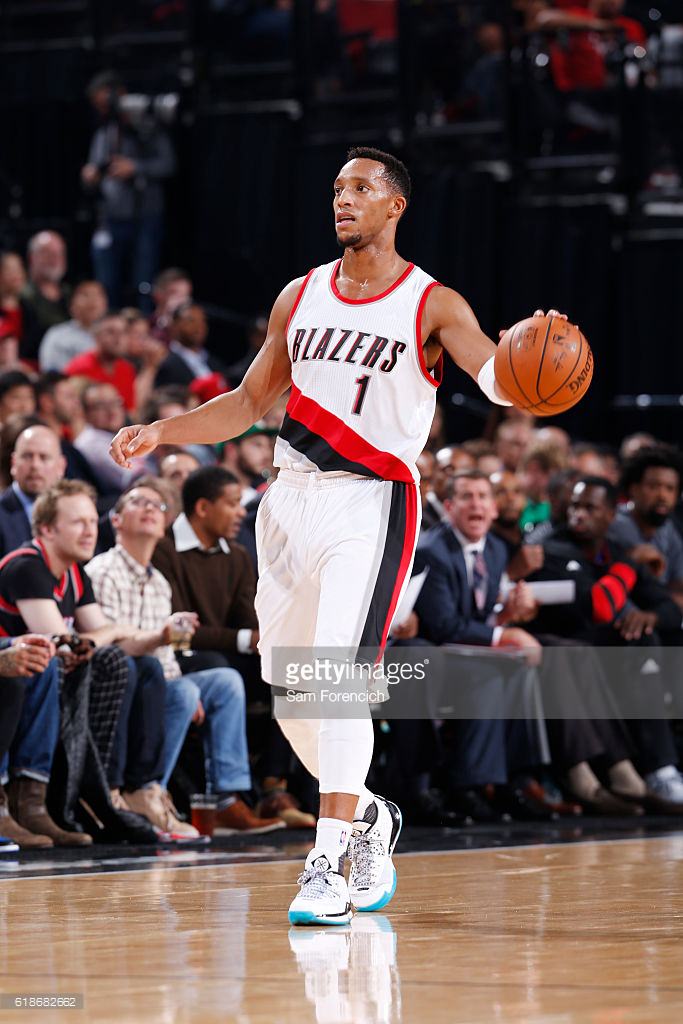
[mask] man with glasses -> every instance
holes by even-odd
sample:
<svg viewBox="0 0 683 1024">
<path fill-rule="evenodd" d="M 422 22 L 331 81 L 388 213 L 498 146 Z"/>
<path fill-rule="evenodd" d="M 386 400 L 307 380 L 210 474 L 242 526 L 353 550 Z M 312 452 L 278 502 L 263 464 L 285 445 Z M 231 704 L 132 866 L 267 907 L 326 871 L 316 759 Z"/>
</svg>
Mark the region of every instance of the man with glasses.
<svg viewBox="0 0 683 1024">
<path fill-rule="evenodd" d="M 95 557 L 86 567 L 99 603 L 110 622 L 129 622 L 145 634 L 156 635 L 157 641 L 149 650 L 161 664 L 166 683 L 165 738 L 159 783 L 152 783 L 131 792 L 129 783 L 122 797 L 127 807 L 151 819 L 160 802 L 168 803 L 167 786 L 191 722 L 201 727 L 208 769 L 207 785 L 217 800 L 217 826 L 230 831 L 263 832 L 284 826 L 280 819 L 260 819 L 255 816 L 238 794 L 251 788 L 246 732 L 246 706 L 243 680 L 235 669 L 222 667 L 183 674 L 170 642 L 189 642 L 197 624 L 197 615 L 186 611 L 171 616 L 171 586 L 151 562 L 155 546 L 164 535 L 166 506 L 163 493 L 153 477 L 143 477 L 136 486 L 122 495 L 116 505 L 112 521 L 116 534 L 116 547 Z"/>
</svg>

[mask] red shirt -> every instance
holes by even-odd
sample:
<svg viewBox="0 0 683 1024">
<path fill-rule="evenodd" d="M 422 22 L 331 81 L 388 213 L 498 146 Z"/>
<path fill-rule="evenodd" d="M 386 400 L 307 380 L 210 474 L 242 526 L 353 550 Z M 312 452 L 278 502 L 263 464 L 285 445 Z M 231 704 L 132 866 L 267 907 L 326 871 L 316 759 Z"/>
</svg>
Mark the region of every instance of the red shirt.
<svg viewBox="0 0 683 1024">
<path fill-rule="evenodd" d="M 21 307 L 17 306 L 16 308 L 0 308 L 0 337 L 7 337 L 11 336 L 21 340 L 23 332 L 23 315 Z"/>
<path fill-rule="evenodd" d="M 567 41 L 563 44 L 553 43 L 551 47 L 552 73 L 556 87 L 562 91 L 571 91 L 577 89 L 603 89 L 606 83 L 606 72 L 604 50 L 606 42 L 604 33 L 585 30 L 573 30 L 566 33 Z M 646 40 L 646 34 L 639 22 L 627 17 L 617 17 L 612 20 L 616 30 L 622 30 L 629 42 L 643 44 Z M 585 9 L 575 4 L 571 6 L 563 3 L 562 7 L 566 12 L 586 19 L 591 14 Z"/>
<path fill-rule="evenodd" d="M 111 374 L 105 370 L 95 349 L 77 356 L 68 363 L 63 372 L 68 375 L 85 377 L 96 383 L 107 383 L 113 385 L 121 396 L 127 411 L 132 411 L 135 407 L 135 367 L 126 359 L 117 359 L 114 364 L 114 368 Z"/>
</svg>

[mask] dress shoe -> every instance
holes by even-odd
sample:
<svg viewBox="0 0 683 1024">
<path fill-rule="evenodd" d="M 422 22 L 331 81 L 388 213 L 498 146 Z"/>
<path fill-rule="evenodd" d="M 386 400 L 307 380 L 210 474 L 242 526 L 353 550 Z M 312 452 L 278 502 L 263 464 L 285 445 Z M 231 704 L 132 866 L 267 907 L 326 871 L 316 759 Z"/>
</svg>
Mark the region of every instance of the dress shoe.
<svg viewBox="0 0 683 1024">
<path fill-rule="evenodd" d="M 454 790 L 448 797 L 447 802 L 448 809 L 475 822 L 494 824 L 509 820 L 509 817 L 492 805 L 483 792 L 476 788 L 471 788 Z"/>
<path fill-rule="evenodd" d="M 418 794 L 409 807 L 407 817 L 411 825 L 426 827 L 443 828 L 454 828 L 467 826 L 472 824 L 473 820 L 470 816 L 445 807 L 445 796 L 437 789 L 429 789 Z"/>
<path fill-rule="evenodd" d="M 312 829 L 316 827 L 317 821 L 313 814 L 302 811 L 298 802 L 295 797 L 284 789 L 275 789 L 264 795 L 255 808 L 257 818 L 264 819 L 280 818 L 285 824 L 288 829 Z"/>
<path fill-rule="evenodd" d="M 638 816 L 643 814 L 643 809 L 638 801 L 614 793 L 605 787 L 599 786 L 594 792 L 590 798 L 579 798 L 587 814 L 602 816 L 617 816 L 621 817 Z"/>
<path fill-rule="evenodd" d="M 554 793 L 549 793 L 546 787 L 536 779 L 530 778 L 521 788 L 526 797 L 560 816 L 580 816 L 583 812 L 582 806 L 576 802 L 570 802 L 563 800 L 559 790 Z"/>
<path fill-rule="evenodd" d="M 646 813 L 657 815 L 683 816 L 683 804 L 671 800 L 648 788 L 645 793 L 637 795 L 613 789 L 610 790 L 614 797 L 632 806 L 638 806 Z"/>
<path fill-rule="evenodd" d="M 130 811 L 130 808 L 126 802 L 119 788 L 110 789 L 110 797 L 112 806 L 115 810 Z"/>
<path fill-rule="evenodd" d="M 513 785 L 496 785 L 492 802 L 494 807 L 502 813 L 508 813 L 513 820 L 532 822 L 545 822 L 559 819 L 559 814 L 530 796 L 525 795 L 522 789 Z"/>
<path fill-rule="evenodd" d="M 53 840 L 46 835 L 40 835 L 29 831 L 18 824 L 10 815 L 7 795 L 4 788 L 0 785 L 0 832 L 4 836 L 18 844 L 21 849 L 36 849 L 53 847 Z"/>
<path fill-rule="evenodd" d="M 286 827 L 285 823 L 280 817 L 264 818 L 258 817 L 241 798 L 235 797 L 225 806 L 216 811 L 214 835 L 226 835 L 238 833 L 247 834 L 256 834 L 269 832 Z"/>
<path fill-rule="evenodd" d="M 156 782 L 143 788 L 130 792 L 124 792 L 123 797 L 126 808 L 146 818 L 155 828 L 163 841 L 181 842 L 198 840 L 200 836 L 198 830 L 188 823 L 181 820 L 168 793 Z"/>
<path fill-rule="evenodd" d="M 48 784 L 23 776 L 10 780 L 7 790 L 11 815 L 19 825 L 38 836 L 50 838 L 56 846 L 69 846 L 80 847 L 92 845 L 92 838 L 89 834 L 61 829 L 49 816 L 45 801 Z"/>
</svg>

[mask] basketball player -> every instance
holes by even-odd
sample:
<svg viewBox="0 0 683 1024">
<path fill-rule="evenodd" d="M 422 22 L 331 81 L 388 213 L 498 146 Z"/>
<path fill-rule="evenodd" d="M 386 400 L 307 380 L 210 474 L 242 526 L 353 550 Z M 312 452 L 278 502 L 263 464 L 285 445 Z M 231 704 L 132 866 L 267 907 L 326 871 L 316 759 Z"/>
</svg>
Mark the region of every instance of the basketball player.
<svg viewBox="0 0 683 1024">
<path fill-rule="evenodd" d="M 410 199 L 410 177 L 404 165 L 391 155 L 369 148 L 354 148 L 333 184 L 336 236 L 344 257 L 288 284 L 274 304 L 265 343 L 237 389 L 182 415 L 120 430 L 110 447 L 113 459 L 123 467 L 162 444 L 214 443 L 243 434 L 291 386 L 291 394 L 274 454 L 279 476 L 262 500 L 258 514 L 259 575 L 257 597 L 263 677 L 276 687 L 286 680 L 274 677 L 272 654 L 279 647 L 383 649 L 397 604 L 410 574 L 420 521 L 420 506 L 415 463 L 428 437 L 445 350 L 494 403 L 508 404 L 497 391 L 494 376 L 494 343 L 483 334 L 466 300 L 396 253 L 394 233 Z M 392 898 L 397 880 L 391 857 L 402 824 L 398 806 L 372 793 L 364 786 L 373 751 L 373 729 L 369 711 L 366 718 L 306 720 L 278 716 L 279 724 L 302 762 L 320 782 L 320 812 L 315 845 L 308 857 L 288 916 L 292 924 L 346 924 L 353 910 L 379 910 Z M 347 851 L 352 855 L 349 884 L 342 873 Z"/>
</svg>

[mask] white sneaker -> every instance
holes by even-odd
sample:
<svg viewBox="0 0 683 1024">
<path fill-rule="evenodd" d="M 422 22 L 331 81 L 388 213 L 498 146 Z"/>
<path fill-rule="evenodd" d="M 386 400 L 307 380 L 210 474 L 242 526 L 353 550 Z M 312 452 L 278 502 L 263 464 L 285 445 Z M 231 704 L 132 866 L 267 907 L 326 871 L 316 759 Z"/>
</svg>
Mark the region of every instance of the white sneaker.
<svg viewBox="0 0 683 1024">
<path fill-rule="evenodd" d="M 671 764 L 646 775 L 645 780 L 646 784 L 651 791 L 661 798 L 674 803 L 683 805 L 683 777 L 676 767 Z"/>
<path fill-rule="evenodd" d="M 351 921 L 352 911 L 347 882 L 341 874 L 333 870 L 327 857 L 321 850 L 313 849 L 307 857 L 304 870 L 298 879 L 301 889 L 290 905 L 288 917 L 291 925 L 346 925 Z"/>
<path fill-rule="evenodd" d="M 396 804 L 376 795 L 361 820 L 354 821 L 350 845 L 351 867 L 349 882 L 349 894 L 354 908 L 359 911 L 371 911 L 380 910 L 389 903 L 396 889 L 396 871 L 392 861 L 392 855 L 402 827 L 402 815 Z"/>
</svg>

